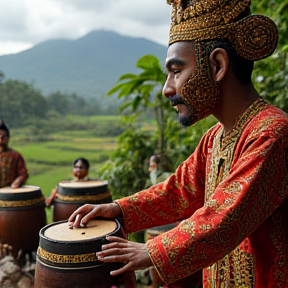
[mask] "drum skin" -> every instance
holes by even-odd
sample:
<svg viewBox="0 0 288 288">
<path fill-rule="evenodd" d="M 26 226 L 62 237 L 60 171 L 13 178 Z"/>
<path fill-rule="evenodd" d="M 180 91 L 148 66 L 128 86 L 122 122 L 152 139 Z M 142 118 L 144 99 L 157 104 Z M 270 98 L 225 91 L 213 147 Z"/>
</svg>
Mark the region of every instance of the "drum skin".
<svg viewBox="0 0 288 288">
<path fill-rule="evenodd" d="M 6 243 L 12 246 L 12 253 L 15 258 L 20 250 L 33 251 L 37 249 L 39 241 L 39 232 L 46 224 L 45 199 L 39 187 L 26 185 L 20 188 L 5 187 L 0 189 L 0 240 L 2 243 Z"/>
<path fill-rule="evenodd" d="M 70 181 L 63 181 L 58 184 L 56 197 L 54 201 L 53 212 L 53 221 L 56 222 L 64 220 L 67 220 L 74 211 L 83 205 L 88 203 L 91 204 L 112 203 L 112 197 L 110 192 L 108 188 L 108 181 L 92 180 L 88 180 L 86 181 L 82 181 L 76 182 Z"/>
<path fill-rule="evenodd" d="M 122 264 L 118 263 L 104 263 L 97 260 L 95 253 L 101 250 L 101 246 L 109 241 L 106 240 L 106 235 L 111 235 L 125 238 L 124 233 L 118 221 L 114 220 L 96 219 L 89 222 L 86 228 L 79 228 L 69 229 L 67 221 L 59 221 L 48 225 L 40 230 L 40 235 L 39 245 L 37 253 L 34 288 L 85 288 L 111 288 L 115 283 L 115 277 L 110 275 L 110 271 L 121 268 Z M 103 228 L 99 236 L 97 230 Z M 133 288 L 137 286 L 129 286 L 129 288 Z"/>
</svg>

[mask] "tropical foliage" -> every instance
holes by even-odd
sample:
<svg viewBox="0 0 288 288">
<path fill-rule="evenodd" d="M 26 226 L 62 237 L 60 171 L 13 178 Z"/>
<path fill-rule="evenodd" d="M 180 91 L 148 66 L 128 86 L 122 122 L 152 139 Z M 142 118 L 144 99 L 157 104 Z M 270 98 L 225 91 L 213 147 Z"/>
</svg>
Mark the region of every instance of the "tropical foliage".
<svg viewBox="0 0 288 288">
<path fill-rule="evenodd" d="M 263 97 L 275 105 L 287 112 L 288 112 L 288 60 L 288 46 L 287 42 L 288 34 L 288 0 L 264 0 L 260 1 L 252 1 L 252 12 L 266 15 L 272 18 L 277 24 L 279 32 L 279 40 L 277 49 L 273 55 L 262 61 L 255 63 L 254 78 L 254 82 L 256 87 Z"/>
<path fill-rule="evenodd" d="M 118 98 L 124 98 L 125 100 L 121 106 L 119 111 L 129 110 L 126 108 L 130 108 L 130 113 L 136 113 L 134 117 L 140 116 L 136 112 L 143 113 L 143 109 L 153 110 L 157 126 L 157 149 L 159 153 L 164 153 L 167 145 L 167 138 L 165 138 L 165 132 L 167 124 L 168 113 L 171 108 L 171 104 L 169 102 L 162 94 L 162 88 L 165 82 L 166 76 L 162 68 L 158 59 L 152 55 L 145 55 L 138 60 L 136 67 L 143 71 L 137 75 L 135 74 L 126 74 L 120 77 L 117 84 L 108 93 L 108 95 L 112 95 L 118 91 Z"/>
<path fill-rule="evenodd" d="M 117 143 L 117 147 L 110 158 L 99 171 L 101 178 L 109 180 L 109 186 L 113 196 L 115 199 L 132 194 L 143 189 L 145 187 L 145 183 L 149 176 L 148 171 L 148 165 L 145 165 L 146 160 L 154 153 L 153 143 L 151 141 L 151 137 L 140 130 L 128 129 L 118 137 Z"/>
</svg>

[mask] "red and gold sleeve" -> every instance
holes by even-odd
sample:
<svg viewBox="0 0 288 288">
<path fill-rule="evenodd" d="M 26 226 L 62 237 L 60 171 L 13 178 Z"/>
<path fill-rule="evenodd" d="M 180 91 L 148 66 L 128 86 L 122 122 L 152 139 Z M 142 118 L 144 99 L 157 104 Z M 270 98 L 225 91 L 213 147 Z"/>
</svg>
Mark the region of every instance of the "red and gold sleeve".
<svg viewBox="0 0 288 288">
<path fill-rule="evenodd" d="M 207 141 L 206 137 L 203 137 L 198 147 L 190 157 L 177 168 L 176 172 L 165 181 L 133 195 L 116 201 L 121 207 L 123 214 L 125 232 L 129 233 L 182 220 L 190 216 L 196 210 L 202 206 L 204 202 L 205 168 L 205 150 L 201 147 L 206 147 L 205 142 Z"/>
<path fill-rule="evenodd" d="M 256 137 L 238 146 L 229 175 L 217 186 L 212 195 L 205 203 L 203 207 L 192 213 L 175 228 L 147 242 L 148 251 L 154 265 L 165 282 L 170 283 L 189 275 L 202 268 L 209 266 L 222 258 L 235 248 L 267 219 L 288 196 L 288 145 L 288 129 L 281 135 L 277 135 L 270 132 L 259 133 Z M 182 193 L 178 191 L 178 196 Z"/>
</svg>

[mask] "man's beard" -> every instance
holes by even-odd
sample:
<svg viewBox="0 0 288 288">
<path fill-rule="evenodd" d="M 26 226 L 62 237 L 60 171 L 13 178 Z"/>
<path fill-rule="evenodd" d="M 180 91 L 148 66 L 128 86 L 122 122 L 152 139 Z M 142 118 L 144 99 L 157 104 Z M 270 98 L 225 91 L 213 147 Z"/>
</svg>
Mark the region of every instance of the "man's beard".
<svg viewBox="0 0 288 288">
<path fill-rule="evenodd" d="M 189 108 L 188 113 L 187 113 L 184 115 L 180 115 L 178 111 L 177 113 L 178 115 L 178 119 L 181 125 L 186 126 L 190 126 L 194 124 L 192 120 L 193 119 L 192 114 L 193 116 L 193 108 L 192 106 L 187 104 L 182 98 L 179 94 L 175 94 L 175 95 L 169 98 L 169 99 L 171 102 L 172 106 L 175 106 L 179 104 L 182 104 Z"/>
<path fill-rule="evenodd" d="M 205 43 L 200 42 L 195 44 L 195 48 L 197 57 L 197 63 L 196 68 L 194 73 L 186 83 L 182 86 L 181 93 L 182 98 L 186 102 L 189 107 L 192 107 L 193 112 L 188 114 L 190 114 L 189 124 L 192 125 L 202 119 L 205 118 L 211 114 L 214 107 L 219 99 L 220 93 L 218 82 L 214 80 L 212 71 L 210 65 L 209 57 L 210 53 L 209 44 L 207 48 Z"/>
<path fill-rule="evenodd" d="M 213 78 L 212 72 L 210 67 L 209 56 L 208 50 L 204 43 L 195 43 L 195 48 L 198 56 L 196 68 L 194 73 L 182 87 L 181 92 L 181 97 L 178 93 L 169 99 L 174 107 L 178 104 L 185 104 L 189 109 L 185 116 L 179 116 L 180 123 L 184 126 L 190 126 L 202 119 L 205 118 L 211 114 L 214 107 L 219 98 L 220 92 L 217 82 Z"/>
</svg>

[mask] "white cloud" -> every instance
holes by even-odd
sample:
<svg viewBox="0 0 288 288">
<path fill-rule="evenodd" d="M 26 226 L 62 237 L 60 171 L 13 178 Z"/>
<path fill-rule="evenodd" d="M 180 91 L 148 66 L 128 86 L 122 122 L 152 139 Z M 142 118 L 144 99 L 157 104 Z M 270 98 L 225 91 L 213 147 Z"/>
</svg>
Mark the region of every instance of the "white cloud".
<svg viewBox="0 0 288 288">
<path fill-rule="evenodd" d="M 144 1 L 132 0 L 106 0 L 104 1 L 94 0 L 11 0 L 1 2 L 0 19 L 0 54 L 5 54 L 14 53 L 30 47 L 43 41 L 56 38 L 75 39 L 84 35 L 95 29 L 100 29 L 111 30 L 124 35 L 135 37 L 143 37 L 165 45 L 168 43 L 168 35 L 169 31 L 171 7 L 167 5 L 165 0 L 148 0 Z"/>
</svg>

